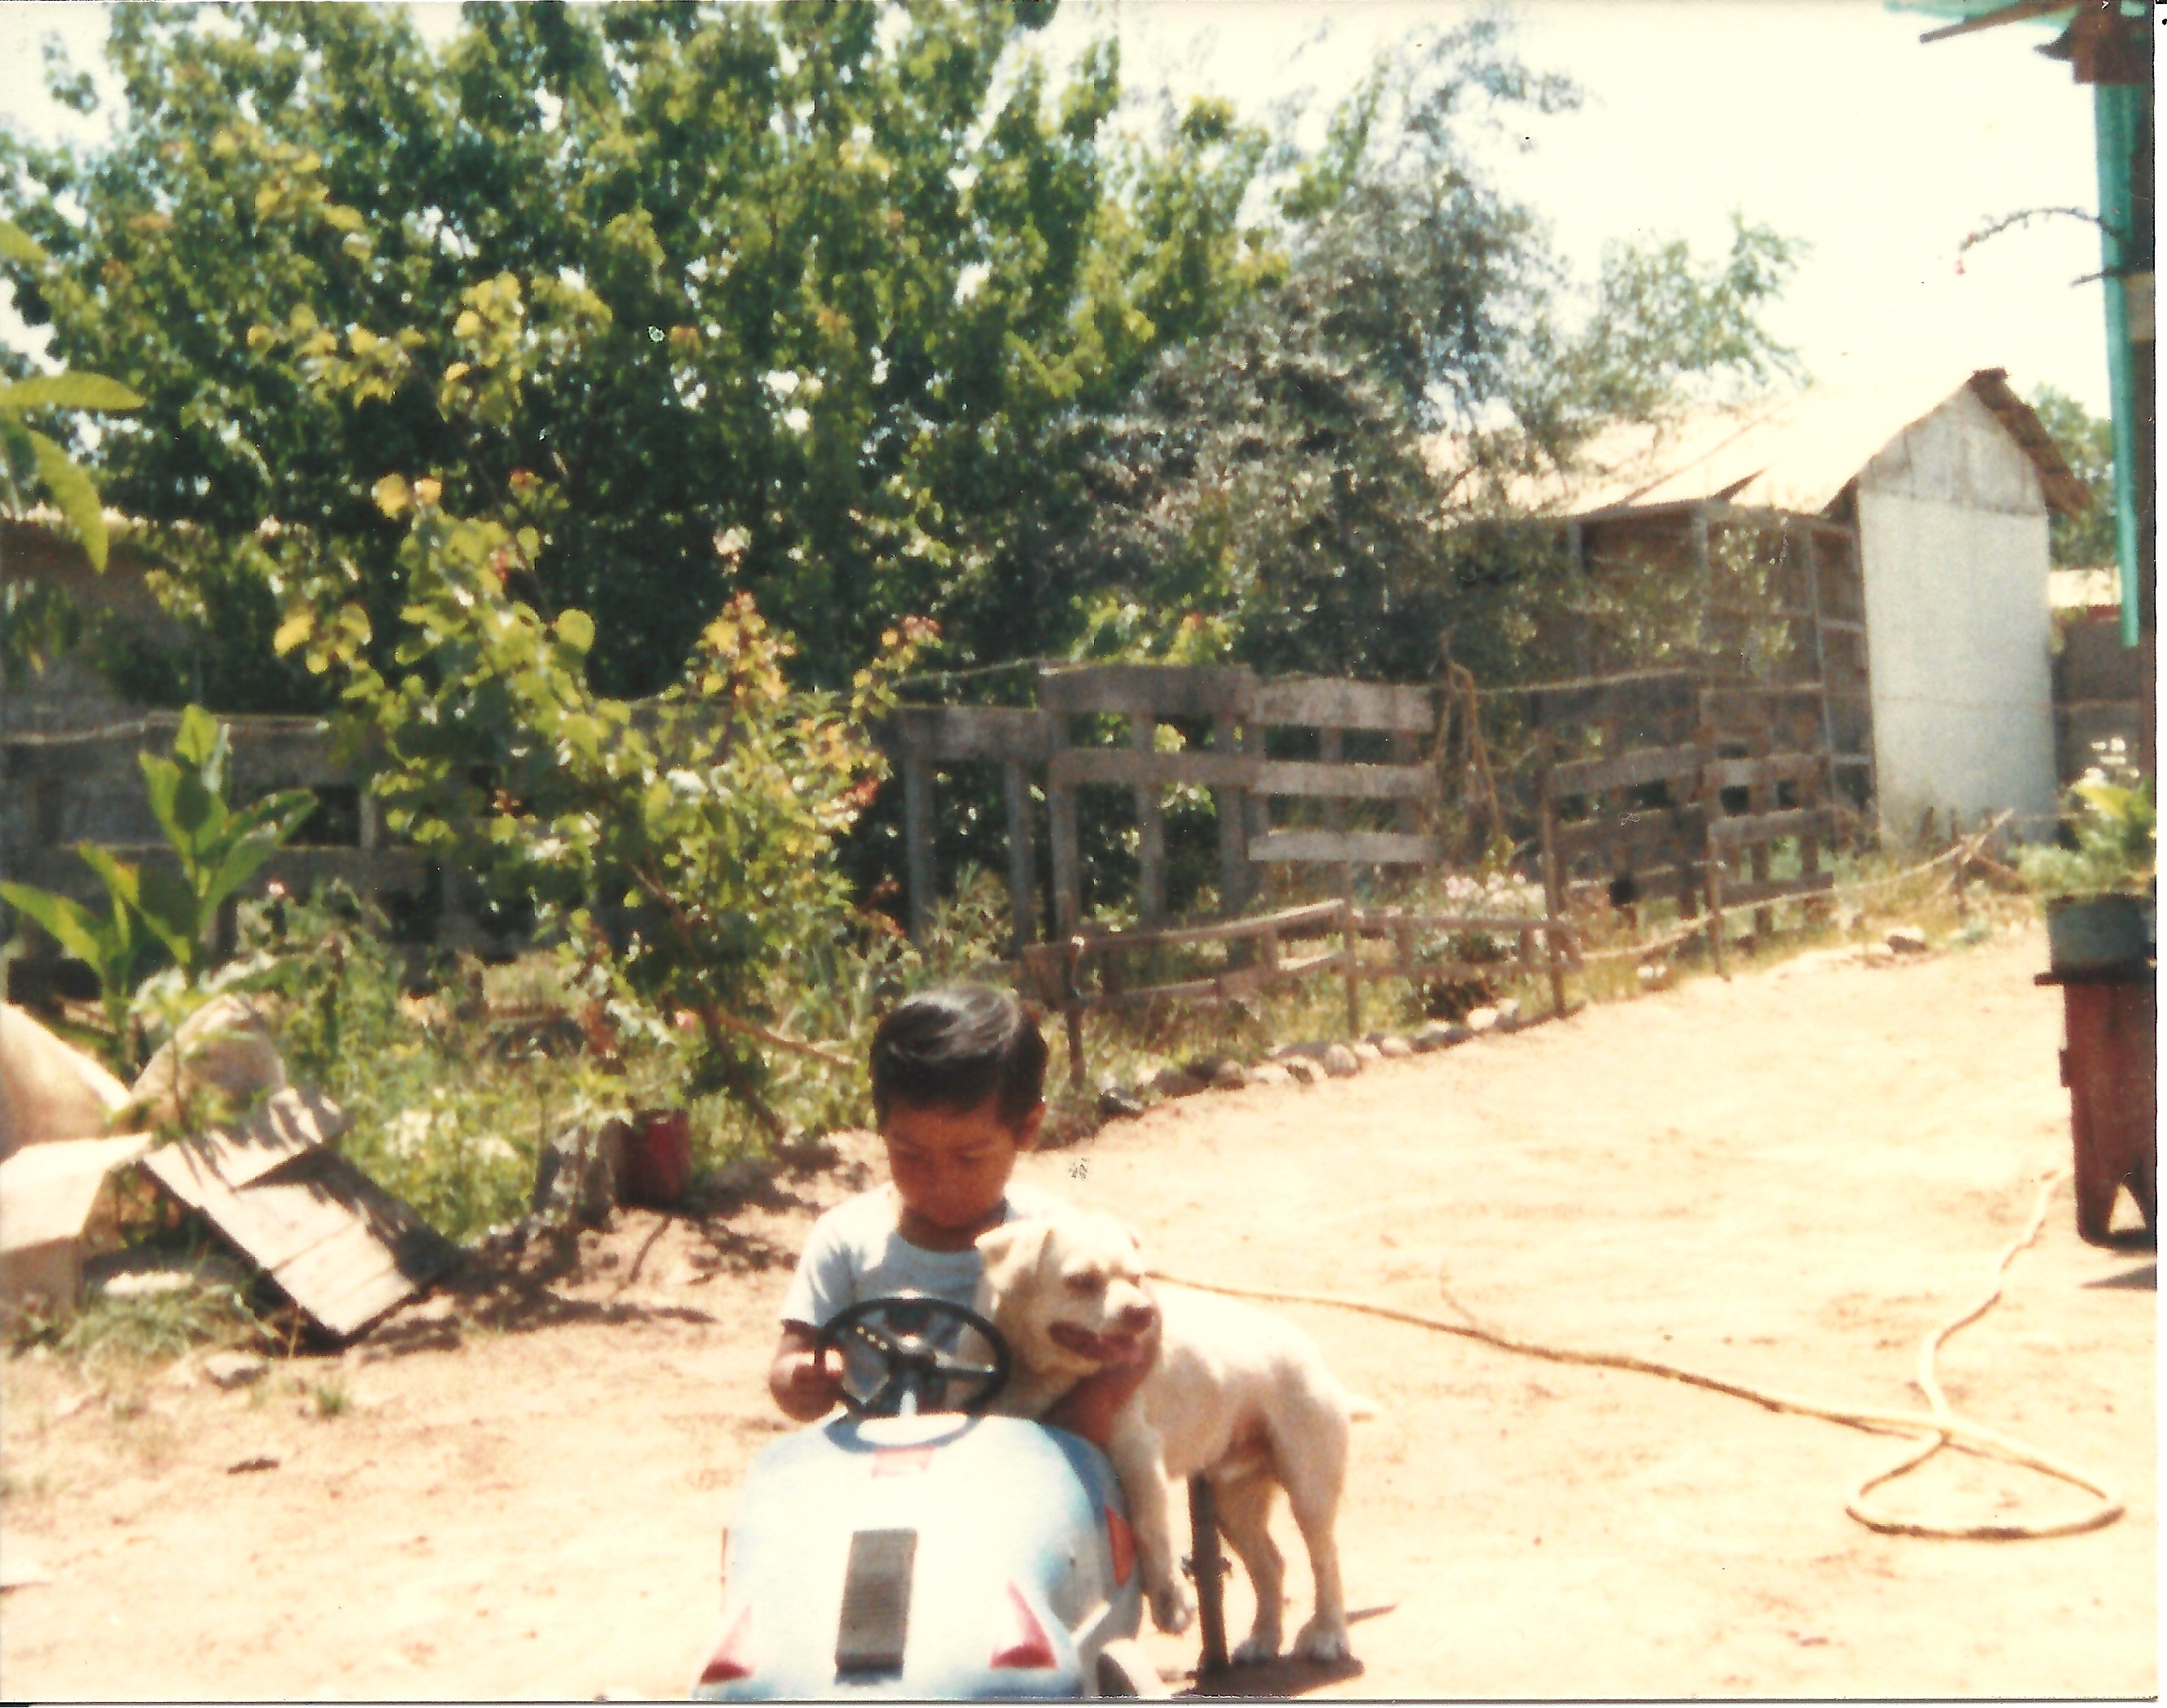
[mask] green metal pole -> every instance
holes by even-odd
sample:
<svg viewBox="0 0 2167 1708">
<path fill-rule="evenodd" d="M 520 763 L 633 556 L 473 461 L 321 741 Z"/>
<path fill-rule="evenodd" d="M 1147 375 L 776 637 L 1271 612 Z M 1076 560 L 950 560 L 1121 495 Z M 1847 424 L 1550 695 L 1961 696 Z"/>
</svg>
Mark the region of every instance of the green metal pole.
<svg viewBox="0 0 2167 1708">
<path fill-rule="evenodd" d="M 2138 126 L 2138 102 L 2149 98 L 2150 91 L 2141 85 L 2095 85 L 2095 141 L 2111 415 L 2116 531 L 2121 599 L 2121 639 L 2127 647 L 2139 644 L 2141 555 L 2138 538 L 2137 413 L 2143 402 L 2136 396 L 2124 277 L 2126 245 L 2134 213 L 2131 183 L 2132 152 Z"/>
</svg>

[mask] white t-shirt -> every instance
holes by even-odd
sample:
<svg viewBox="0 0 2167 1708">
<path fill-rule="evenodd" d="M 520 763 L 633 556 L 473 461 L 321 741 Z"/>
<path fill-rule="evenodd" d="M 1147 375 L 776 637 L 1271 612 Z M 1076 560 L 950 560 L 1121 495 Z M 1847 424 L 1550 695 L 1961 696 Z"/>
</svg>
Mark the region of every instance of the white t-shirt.
<svg viewBox="0 0 2167 1708">
<path fill-rule="evenodd" d="M 905 1292 L 932 1295 L 966 1307 L 972 1305 L 982 1273 L 982 1259 L 974 1247 L 952 1252 L 930 1250 L 904 1240 L 897 1224 L 900 1203 L 891 1185 L 860 1194 L 824 1213 L 815 1222 L 780 1311 L 781 1321 L 819 1328 L 846 1307 L 865 1299 Z M 1061 1201 L 1039 1188 L 1011 1182 L 1004 1200 L 1003 1223 L 1056 1214 Z"/>
</svg>

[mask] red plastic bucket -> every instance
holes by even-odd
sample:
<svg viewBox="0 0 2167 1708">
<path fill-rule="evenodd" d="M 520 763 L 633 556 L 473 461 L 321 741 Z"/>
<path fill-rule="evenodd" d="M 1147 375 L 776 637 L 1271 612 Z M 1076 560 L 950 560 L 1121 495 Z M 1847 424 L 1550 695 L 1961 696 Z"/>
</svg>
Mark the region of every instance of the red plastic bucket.
<svg viewBox="0 0 2167 1708">
<path fill-rule="evenodd" d="M 623 1151 L 624 1176 L 619 1196 L 625 1203 L 654 1207 L 674 1206 L 685 1194 L 691 1175 L 689 1118 L 684 1111 L 649 1110 L 635 1112 L 626 1134 Z"/>
</svg>

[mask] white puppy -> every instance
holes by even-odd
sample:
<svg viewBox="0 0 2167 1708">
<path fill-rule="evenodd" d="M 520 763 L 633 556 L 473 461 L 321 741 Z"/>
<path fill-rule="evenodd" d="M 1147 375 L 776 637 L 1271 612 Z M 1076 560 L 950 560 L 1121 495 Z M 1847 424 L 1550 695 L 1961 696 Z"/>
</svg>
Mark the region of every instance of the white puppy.
<svg viewBox="0 0 2167 1708">
<path fill-rule="evenodd" d="M 1220 1525 L 1255 1589 L 1255 1626 L 1232 1657 L 1241 1662 L 1269 1660 L 1280 1649 L 1284 1561 L 1268 1530 L 1274 1489 L 1284 1488 L 1310 1555 L 1315 1586 L 1315 1610 L 1295 1639 L 1295 1652 L 1318 1663 L 1341 1661 L 1350 1652 L 1333 1526 L 1344 1477 L 1351 1417 L 1370 1414 L 1346 1393 L 1308 1338 L 1280 1318 L 1223 1298 L 1183 1292 L 1158 1302 L 1147 1288 L 1138 1239 L 1113 1217 L 1073 1211 L 1057 1217 L 1009 1223 L 978 1239 L 985 1267 L 978 1305 L 1006 1339 L 1017 1366 L 999 1408 L 1015 1415 L 1038 1416 L 1086 1375 L 1142 1357 L 1154 1323 L 1163 1325 L 1159 1361 L 1115 1421 L 1108 1451 L 1127 1499 L 1146 1591 L 1161 1630 L 1184 1630 L 1195 1606 L 1175 1566 L 1168 1482 L 1205 1474 L 1212 1482 Z"/>
</svg>

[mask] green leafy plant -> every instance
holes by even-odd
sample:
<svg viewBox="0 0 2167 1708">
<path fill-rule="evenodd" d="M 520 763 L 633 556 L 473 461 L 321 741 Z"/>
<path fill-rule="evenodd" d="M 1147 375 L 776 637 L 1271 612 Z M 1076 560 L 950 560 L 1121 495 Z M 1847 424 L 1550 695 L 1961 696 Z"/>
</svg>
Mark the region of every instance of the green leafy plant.
<svg viewBox="0 0 2167 1708">
<path fill-rule="evenodd" d="M 177 859 L 177 873 L 153 867 L 140 875 L 138 910 L 183 973 L 192 980 L 200 976 L 209 952 L 206 936 L 222 903 L 258 871 L 315 810 L 315 797 L 307 790 L 284 790 L 235 809 L 225 800 L 231 747 L 227 727 L 193 705 L 183 713 L 170 759 L 146 752 L 139 756 L 152 813 Z"/>
<path fill-rule="evenodd" d="M 930 627 L 909 621 L 891 628 L 847 694 L 794 687 L 785 673 L 796 649 L 741 592 L 701 629 L 677 683 L 637 708 L 600 692 L 589 674 L 596 623 L 575 607 L 547 614 L 537 567 L 562 502 L 553 485 L 522 468 L 508 476 L 502 501 L 480 515 L 453 514 L 439 477 L 386 475 L 374 488 L 380 509 L 408 526 L 399 558 L 406 596 L 387 664 L 365 607 L 333 581 L 299 591 L 276 643 L 342 682 L 349 741 L 369 751 L 388 825 L 425 850 L 461 862 L 504 904 L 528 904 L 581 963 L 613 964 L 628 995 L 654 1012 L 691 1015 L 707 1043 L 691 1090 L 727 1090 L 781 1130 L 759 1090 L 766 1072 L 755 1046 L 790 1048 L 774 1029 L 776 986 L 801 957 L 848 929 L 856 909 L 834 854 L 887 772 L 870 730 Z M 499 432 L 555 340 L 592 316 L 593 307 L 547 281 L 524 289 L 508 274 L 469 292 L 453 331 L 464 354 L 447 368 L 435 396 L 448 430 L 485 438 Z M 334 393 L 404 384 L 413 366 L 359 359 L 400 342 L 347 333 L 345 345 L 310 334 L 302 351 L 320 385 Z"/>
<path fill-rule="evenodd" d="M 41 1344 L 70 1363 L 93 1367 L 167 1362 L 201 1346 L 251 1346 L 263 1343 L 263 1323 L 251 1308 L 243 1287 L 206 1275 L 192 1284 L 167 1291 L 129 1295 L 93 1288 L 79 1308 L 52 1317 L 30 1312 L 13 1323 L 9 1343 L 18 1350 Z"/>
<path fill-rule="evenodd" d="M 2152 779 L 2142 778 L 2125 785 L 2094 776 L 2071 787 L 2063 826 L 2070 846 L 2047 845 L 2025 848 L 2018 855 L 2019 873 L 2041 899 L 2143 892 L 2156 882 L 2156 811 Z"/>
<path fill-rule="evenodd" d="M 139 756 L 151 809 L 176 859 L 176 867 L 140 867 L 90 842 L 77 845 L 77 854 L 98 875 L 108 894 L 103 912 L 55 892 L 13 883 L 0 883 L 0 897 L 48 931 L 66 952 L 93 968 L 120 1064 L 129 1066 L 128 1021 L 141 974 L 162 952 L 177 970 L 185 987 L 200 984 L 211 952 L 205 938 L 220 908 L 299 827 L 315 805 L 308 791 L 285 791 L 236 809 L 225 801 L 231 746 L 226 727 L 193 705 L 183 715 L 171 758 L 146 752 Z"/>
<path fill-rule="evenodd" d="M 107 890 L 107 904 L 102 913 L 57 893 L 15 883 L 0 883 L 0 898 L 46 931 L 68 955 L 88 965 L 98 982 L 101 1000 L 121 1065 L 125 1066 L 128 1015 L 139 968 L 156 952 L 161 940 L 149 927 L 140 909 L 140 871 L 94 845 L 79 844 L 76 852 L 98 875 Z"/>
<path fill-rule="evenodd" d="M 142 408 L 144 399 L 122 383 L 93 372 L 66 371 L 32 375 L 0 385 L 0 498 L 12 513 L 21 514 L 40 488 L 77 532 L 94 568 L 103 570 L 108 557 L 108 541 L 99 495 L 93 480 L 56 441 L 28 425 L 34 411 L 53 410 L 98 412 L 126 412 Z M 43 267 L 48 259 L 40 246 L 13 222 L 0 219 L 0 259 L 24 267 Z"/>
</svg>

